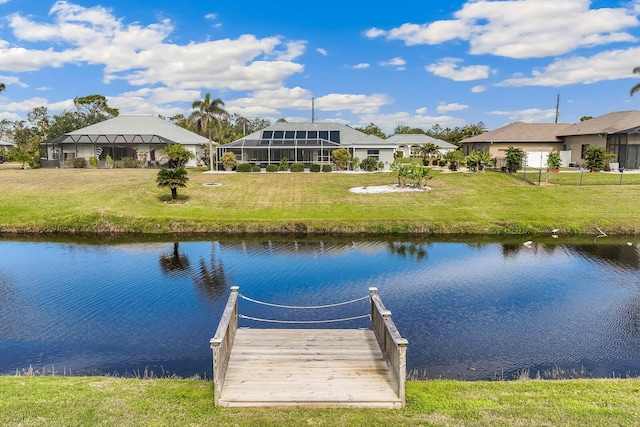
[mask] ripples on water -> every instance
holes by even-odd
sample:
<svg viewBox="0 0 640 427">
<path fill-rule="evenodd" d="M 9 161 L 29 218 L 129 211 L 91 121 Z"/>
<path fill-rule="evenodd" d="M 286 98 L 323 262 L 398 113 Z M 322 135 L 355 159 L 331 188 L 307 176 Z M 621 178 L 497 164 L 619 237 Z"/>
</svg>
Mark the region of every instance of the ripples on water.
<svg viewBox="0 0 640 427">
<path fill-rule="evenodd" d="M 408 366 L 428 377 L 475 379 L 512 378 L 525 369 L 533 375 L 558 369 L 584 371 L 595 377 L 638 375 L 640 371 L 640 307 L 639 252 L 636 244 L 592 242 L 565 244 L 551 240 L 525 247 L 519 242 L 488 243 L 324 240 L 303 239 L 284 241 L 265 238 L 259 240 L 74 243 L 0 241 L 0 372 L 10 373 L 30 367 L 89 373 L 116 373 L 124 375 L 145 370 L 188 376 L 199 374 L 210 378 L 211 354 L 209 345 L 232 285 L 251 298 L 291 305 L 315 305 L 348 300 L 366 295 L 370 286 L 376 286 L 403 336 L 409 339 Z M 313 313 L 268 308 L 240 301 L 241 314 L 270 319 L 310 319 L 348 317 L 368 313 L 368 302 Z M 366 319 L 330 327 L 368 327 Z M 243 318 L 240 326 L 266 327 Z"/>
</svg>

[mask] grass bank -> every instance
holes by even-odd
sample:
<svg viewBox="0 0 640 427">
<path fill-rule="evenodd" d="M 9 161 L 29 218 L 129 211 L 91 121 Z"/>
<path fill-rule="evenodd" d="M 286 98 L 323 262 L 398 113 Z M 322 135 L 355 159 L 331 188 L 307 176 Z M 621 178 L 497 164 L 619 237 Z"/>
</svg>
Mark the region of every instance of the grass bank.
<svg viewBox="0 0 640 427">
<path fill-rule="evenodd" d="M 157 170 L 139 169 L 63 169 L 19 170 L 1 168 L 0 173 L 0 232 L 62 232 L 66 233 L 85 232 L 179 233 L 184 232 L 231 233 L 300 233 L 525 234 L 547 233 L 557 227 L 561 233 L 597 234 L 596 226 L 610 234 L 640 234 L 640 226 L 638 190 L 640 186 L 640 174 L 627 174 L 621 186 L 614 178 L 611 184 L 585 185 L 563 185 L 539 187 L 504 173 L 441 173 L 428 182 L 432 191 L 420 193 L 356 194 L 349 192 L 350 187 L 383 185 L 396 182 L 391 174 L 292 173 L 208 174 L 192 170 L 187 188 L 179 190 L 179 201 L 173 204 L 168 190 L 157 188 L 155 181 Z M 204 186 L 218 182 L 221 186 Z M 576 175 L 567 180 L 576 181 Z"/>
<path fill-rule="evenodd" d="M 223 409 L 212 407 L 212 382 L 168 379 L 148 380 L 104 377 L 0 377 L 0 425 L 7 426 L 175 426 L 179 425 L 256 426 L 310 425 L 315 426 L 512 426 L 516 425 L 539 426 L 636 426 L 640 415 L 640 379 L 573 380 L 547 381 L 475 382 L 443 381 L 409 382 L 407 386 L 407 407 L 401 410 L 343 409 Z"/>
</svg>

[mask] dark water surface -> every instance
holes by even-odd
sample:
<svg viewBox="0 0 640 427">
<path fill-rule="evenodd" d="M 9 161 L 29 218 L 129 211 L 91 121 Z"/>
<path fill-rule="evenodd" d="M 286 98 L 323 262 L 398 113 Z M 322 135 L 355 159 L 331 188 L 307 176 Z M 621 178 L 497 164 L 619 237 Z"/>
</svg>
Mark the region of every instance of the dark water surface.
<svg viewBox="0 0 640 427">
<path fill-rule="evenodd" d="M 10 374 L 30 368 L 61 372 L 134 375 L 147 369 L 157 375 L 212 376 L 210 343 L 232 285 L 239 285 L 241 293 L 251 298 L 291 305 L 319 305 L 367 296 L 368 288 L 375 285 L 402 335 L 409 340 L 408 367 L 428 377 L 475 379 L 513 378 L 520 372 L 582 371 L 593 377 L 640 376 L 640 238 L 569 239 L 561 238 L 534 238 L 530 248 L 522 244 L 526 238 L 504 241 L 481 239 L 473 241 L 402 240 L 360 240 L 333 238 L 186 239 L 178 242 L 164 238 L 59 240 L 0 240 L 0 373 Z M 261 318 L 306 320 L 357 316 L 368 312 L 367 301 L 320 312 L 275 309 L 240 300 L 240 313 Z M 368 320 L 357 320 L 320 327 L 368 327 Z M 262 324 L 241 318 L 241 327 L 283 327 L 279 324 Z"/>
</svg>

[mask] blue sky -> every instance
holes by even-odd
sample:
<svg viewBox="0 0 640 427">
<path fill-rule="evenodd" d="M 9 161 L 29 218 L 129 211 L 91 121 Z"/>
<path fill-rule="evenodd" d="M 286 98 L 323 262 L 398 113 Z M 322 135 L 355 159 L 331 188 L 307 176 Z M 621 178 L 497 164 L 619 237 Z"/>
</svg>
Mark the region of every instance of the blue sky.
<svg viewBox="0 0 640 427">
<path fill-rule="evenodd" d="M 0 119 L 20 120 L 36 106 L 46 105 L 51 113 L 73 109 L 73 97 L 102 93 L 123 114 L 190 114 L 190 104 L 207 92 L 224 100 L 228 111 L 250 117 L 311 121 L 311 98 L 315 98 L 316 120 L 363 126 L 373 122 L 389 134 L 397 124 L 428 129 L 436 124 L 452 127 L 483 121 L 490 130 L 514 121 L 554 122 L 556 98 L 560 94 L 560 122 L 574 123 L 586 115 L 596 116 L 613 111 L 640 109 L 640 97 L 630 97 L 629 90 L 637 81 L 631 70 L 640 64 L 640 1 L 537 0 L 490 1 L 486 0 L 436 2 L 422 1 L 386 2 L 326 0 L 322 2 L 281 1 L 276 3 L 250 0 L 231 2 L 144 0 L 0 0 L 0 80 L 8 87 L 0 96 Z"/>
</svg>

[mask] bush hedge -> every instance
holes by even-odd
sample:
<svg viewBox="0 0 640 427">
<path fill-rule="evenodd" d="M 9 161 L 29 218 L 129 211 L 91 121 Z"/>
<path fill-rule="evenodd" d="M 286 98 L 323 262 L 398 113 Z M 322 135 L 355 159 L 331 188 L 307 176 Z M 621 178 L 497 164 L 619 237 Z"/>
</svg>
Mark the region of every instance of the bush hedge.
<svg viewBox="0 0 640 427">
<path fill-rule="evenodd" d="M 291 163 L 290 170 L 292 172 L 304 172 L 304 164 L 302 163 L 293 163 L 292 165 Z"/>
<path fill-rule="evenodd" d="M 332 166 L 328 164 L 326 164 L 322 166 L 322 172 L 332 172 L 333 170 Z"/>
<path fill-rule="evenodd" d="M 251 172 L 252 170 L 252 165 L 248 163 L 239 163 L 236 168 L 237 172 Z"/>
<path fill-rule="evenodd" d="M 279 168 L 278 165 L 270 164 L 266 166 L 266 172 L 277 172 Z"/>
<path fill-rule="evenodd" d="M 320 172 L 321 170 L 321 165 L 317 164 L 311 164 L 309 170 L 310 168 L 310 172 Z"/>
<path fill-rule="evenodd" d="M 259 172 L 257 173 L 261 172 L 261 167 L 257 165 L 254 165 L 253 167 L 252 165 L 251 172 Z"/>
</svg>

